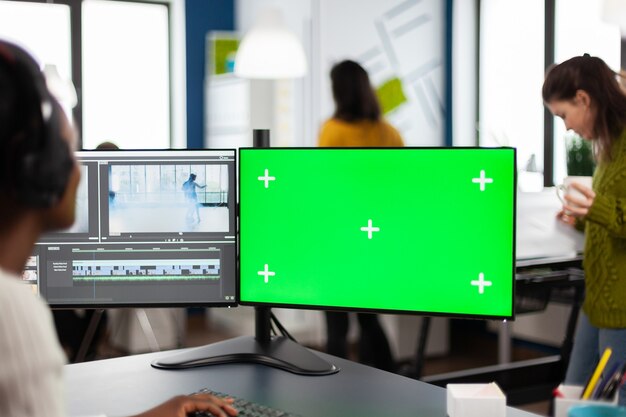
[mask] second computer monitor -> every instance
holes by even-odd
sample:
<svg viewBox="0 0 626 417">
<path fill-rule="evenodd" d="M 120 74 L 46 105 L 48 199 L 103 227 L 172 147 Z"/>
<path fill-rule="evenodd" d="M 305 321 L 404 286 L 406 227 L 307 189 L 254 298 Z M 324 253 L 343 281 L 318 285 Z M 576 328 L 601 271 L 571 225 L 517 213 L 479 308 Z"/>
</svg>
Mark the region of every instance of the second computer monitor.
<svg viewBox="0 0 626 417">
<path fill-rule="evenodd" d="M 240 149 L 240 300 L 241 304 L 383 312 L 407 312 L 434 315 L 511 318 L 513 314 L 514 279 L 515 172 L 515 150 L 510 148 L 488 149 L 468 148 L 336 149 Z"/>
<path fill-rule="evenodd" d="M 235 150 L 169 150 L 165 151 L 90 151 L 76 153 L 82 175 L 77 195 L 76 222 L 70 229 L 42 237 L 36 246 L 28 267 L 28 276 L 39 285 L 39 291 L 51 305 L 61 307 L 76 307 L 236 305 L 236 201 Z"/>
</svg>

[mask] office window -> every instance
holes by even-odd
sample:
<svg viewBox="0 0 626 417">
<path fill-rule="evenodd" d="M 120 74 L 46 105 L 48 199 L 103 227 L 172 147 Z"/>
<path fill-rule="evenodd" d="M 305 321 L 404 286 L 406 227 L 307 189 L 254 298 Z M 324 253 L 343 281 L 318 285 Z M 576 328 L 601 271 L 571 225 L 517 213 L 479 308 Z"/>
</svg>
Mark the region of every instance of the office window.
<svg viewBox="0 0 626 417">
<path fill-rule="evenodd" d="M 154 194 L 160 191 L 160 165 L 146 165 L 146 192 L 150 194 Z"/>
<path fill-rule="evenodd" d="M 146 2 L 99 0 L 64 0 L 62 4 L 27 0 L 23 1 L 0 1 L 0 37 L 19 44 L 33 54 L 42 65 L 54 65 L 61 79 L 72 80 L 77 87 L 78 104 L 75 110 L 83 148 L 89 149 L 108 139 L 123 148 L 170 148 L 172 134 L 171 109 L 169 0 L 161 2 Z M 71 112 L 69 104 L 64 102 L 67 113 Z M 81 40 L 75 39 L 82 32 Z"/>
<path fill-rule="evenodd" d="M 83 58 L 83 148 L 96 148 L 100 142 L 111 141 L 123 148 L 168 148 L 170 144 L 170 91 L 168 6 L 160 4 L 141 3 L 98 0 L 84 0 L 82 8 L 83 29 L 82 36 Z"/>
<path fill-rule="evenodd" d="M 543 169 L 543 105 L 541 97 L 541 88 L 544 77 L 544 0 L 521 0 L 517 1 L 481 0 L 480 18 L 479 95 L 479 145 L 484 146 L 512 146 L 517 148 L 517 162 L 520 173 L 519 184 L 523 190 L 540 189 L 544 180 L 540 173 Z"/>
<path fill-rule="evenodd" d="M 0 38 L 16 43 L 31 53 L 39 62 L 43 66 L 55 66 L 61 79 L 71 80 L 71 42 L 70 19 L 70 7 L 62 4 L 35 3 L 11 1 L 0 1 Z"/>
<path fill-rule="evenodd" d="M 559 63 L 572 57 L 586 53 L 602 58 L 614 71 L 619 71 L 620 65 L 621 36 L 617 26 L 605 23 L 602 19 L 603 0 L 557 0 L 555 18 L 555 61 Z M 554 125 L 554 183 L 560 183 L 567 174 L 566 166 L 565 145 L 567 137 L 573 135 L 573 132 L 566 132 L 562 119 L 556 118 Z"/>
<path fill-rule="evenodd" d="M 146 165 L 133 165 L 131 171 L 131 188 L 133 193 L 138 194 L 145 194 L 146 190 Z"/>
<path fill-rule="evenodd" d="M 177 191 L 176 182 L 176 167 L 171 165 L 165 165 L 161 167 L 161 176 L 160 189 L 162 192 L 167 191 Z"/>
</svg>

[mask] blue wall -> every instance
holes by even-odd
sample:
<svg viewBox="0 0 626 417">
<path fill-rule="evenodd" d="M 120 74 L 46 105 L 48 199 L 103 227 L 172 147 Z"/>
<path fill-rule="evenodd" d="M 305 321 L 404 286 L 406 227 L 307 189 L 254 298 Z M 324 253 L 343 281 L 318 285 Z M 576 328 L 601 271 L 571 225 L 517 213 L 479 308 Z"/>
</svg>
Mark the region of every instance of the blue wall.
<svg viewBox="0 0 626 417">
<path fill-rule="evenodd" d="M 453 72 L 452 68 L 453 50 L 452 44 L 453 30 L 453 8 L 454 0 L 446 0 L 445 13 L 445 33 L 444 37 L 445 41 L 445 100 L 445 113 L 444 118 L 445 122 L 444 135 L 444 146 L 450 147 L 453 146 L 453 128 L 452 124 L 453 114 L 453 98 L 452 94 L 453 90 Z"/>
<path fill-rule="evenodd" d="M 187 143 L 187 148 L 204 148 L 204 84 L 205 62 L 205 39 L 207 32 L 217 30 L 234 30 L 235 25 L 234 18 L 234 0 L 186 0 L 185 9 L 186 33 L 186 52 L 187 64 L 186 68 Z"/>
</svg>

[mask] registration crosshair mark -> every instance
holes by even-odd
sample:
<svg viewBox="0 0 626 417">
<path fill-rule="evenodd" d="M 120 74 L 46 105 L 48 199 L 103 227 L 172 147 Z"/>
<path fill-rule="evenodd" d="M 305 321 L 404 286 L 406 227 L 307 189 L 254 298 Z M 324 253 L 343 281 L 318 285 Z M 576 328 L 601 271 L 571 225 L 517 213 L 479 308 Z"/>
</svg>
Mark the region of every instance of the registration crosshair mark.
<svg viewBox="0 0 626 417">
<path fill-rule="evenodd" d="M 480 177 L 478 178 L 473 178 L 472 181 L 474 183 L 479 183 L 480 185 L 480 192 L 485 191 L 485 184 L 488 183 L 493 183 L 493 179 L 491 178 L 487 178 L 485 175 L 485 170 L 481 170 L 480 173 Z"/>
<path fill-rule="evenodd" d="M 271 276 L 275 276 L 275 272 L 269 270 L 268 264 L 264 264 L 264 270 L 262 271 L 258 271 L 258 275 L 263 276 L 264 276 L 264 282 L 267 283 L 269 282 L 269 277 Z"/>
<path fill-rule="evenodd" d="M 264 174 L 264 176 L 259 176 L 258 179 L 260 181 L 264 181 L 266 190 L 268 187 L 269 189 L 269 181 L 275 181 L 276 179 L 277 178 L 273 176 L 269 176 L 269 170 L 267 169 L 265 169 Z"/>
<path fill-rule="evenodd" d="M 375 232 L 379 232 L 381 228 L 377 227 L 373 227 L 372 224 L 373 223 L 371 219 L 369 219 L 368 222 L 368 226 L 366 227 L 361 227 L 360 230 L 368 233 L 368 239 L 372 239 L 372 233 Z"/>
<path fill-rule="evenodd" d="M 480 272 L 482 273 L 479 273 L 479 279 L 477 280 L 472 280 L 471 283 L 472 286 L 477 286 L 479 290 L 479 294 L 483 294 L 484 292 L 484 287 L 488 287 L 492 286 L 492 282 L 490 281 L 485 281 L 484 277 L 484 273 Z"/>
</svg>

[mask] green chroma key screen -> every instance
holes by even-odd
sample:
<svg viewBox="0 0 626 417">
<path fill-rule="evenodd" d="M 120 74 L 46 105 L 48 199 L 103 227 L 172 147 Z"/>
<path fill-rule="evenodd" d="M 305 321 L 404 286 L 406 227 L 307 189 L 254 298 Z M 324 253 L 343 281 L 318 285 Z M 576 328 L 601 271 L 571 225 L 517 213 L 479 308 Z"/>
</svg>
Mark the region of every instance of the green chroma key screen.
<svg viewBox="0 0 626 417">
<path fill-rule="evenodd" d="M 240 302 L 245 304 L 376 311 L 405 312 L 508 318 L 513 317 L 515 194 L 515 150 L 511 148 L 313 148 L 269 149 L 240 149 Z"/>
</svg>

